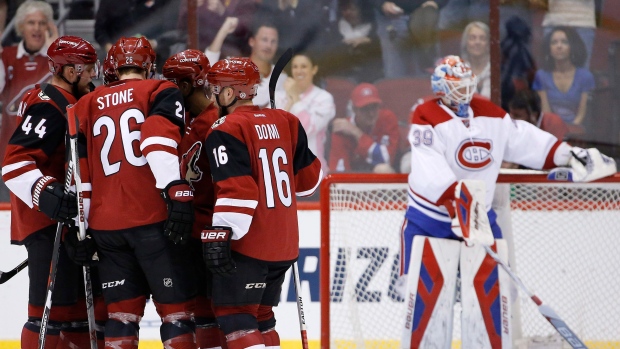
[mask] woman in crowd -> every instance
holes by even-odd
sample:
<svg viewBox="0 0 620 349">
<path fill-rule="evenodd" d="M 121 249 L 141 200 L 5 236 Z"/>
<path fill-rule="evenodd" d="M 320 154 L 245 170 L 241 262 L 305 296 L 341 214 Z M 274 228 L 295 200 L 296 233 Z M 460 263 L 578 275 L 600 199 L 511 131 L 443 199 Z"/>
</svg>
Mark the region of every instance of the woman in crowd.
<svg viewBox="0 0 620 349">
<path fill-rule="evenodd" d="M 325 152 L 324 147 L 328 124 L 335 116 L 335 104 L 332 95 L 314 84 L 314 80 L 319 68 L 311 57 L 305 53 L 297 53 L 293 58 L 291 62 L 291 74 L 284 84 L 284 91 L 278 91 L 276 94 L 276 107 L 286 110 L 298 117 L 307 134 L 309 147 L 316 156 L 320 159 L 324 173 L 327 173 L 327 163 L 325 160 Z"/>
<path fill-rule="evenodd" d="M 588 69 L 583 68 L 587 55 L 583 42 L 574 29 L 567 27 L 556 27 L 546 37 L 544 43 L 544 57 L 543 68 L 537 71 L 532 88 L 538 92 L 541 98 L 543 112 L 552 112 L 559 115 L 564 122 L 568 124 L 570 133 L 577 134 L 584 133 L 583 123 L 586 116 L 587 103 L 589 94 L 595 87 L 594 77 Z"/>
<path fill-rule="evenodd" d="M 490 98 L 491 87 L 490 70 L 490 48 L 489 44 L 490 34 L 489 25 L 479 21 L 475 21 L 468 24 L 464 29 L 461 41 L 461 56 L 465 61 L 469 63 L 473 72 L 478 78 L 477 92 L 485 97 Z"/>
</svg>

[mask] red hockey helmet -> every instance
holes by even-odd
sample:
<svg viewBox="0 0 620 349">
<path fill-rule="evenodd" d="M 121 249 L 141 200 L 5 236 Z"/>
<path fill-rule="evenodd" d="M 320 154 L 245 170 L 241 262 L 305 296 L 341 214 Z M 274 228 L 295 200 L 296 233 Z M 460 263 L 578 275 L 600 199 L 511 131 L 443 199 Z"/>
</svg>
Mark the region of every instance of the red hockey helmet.
<svg viewBox="0 0 620 349">
<path fill-rule="evenodd" d="M 88 64 L 95 64 L 98 71 L 99 66 L 96 51 L 94 47 L 87 41 L 79 37 L 73 36 L 61 36 L 52 42 L 47 51 L 49 68 L 52 73 L 57 75 L 62 72 L 62 67 L 66 65 L 74 65 L 78 73 L 84 72 L 84 66 Z"/>
<path fill-rule="evenodd" d="M 119 80 L 114 67 L 114 63 L 113 54 L 116 47 L 117 46 L 113 45 L 108 52 L 103 65 L 103 81 L 106 86 L 111 83 Z"/>
<path fill-rule="evenodd" d="M 163 76 L 167 79 L 178 85 L 182 80 L 186 79 L 191 81 L 194 87 L 202 86 L 206 85 L 207 74 L 211 67 L 208 59 L 205 54 L 201 51 L 193 49 L 187 49 L 168 58 L 163 67 Z"/>
<path fill-rule="evenodd" d="M 237 98 L 244 100 L 251 99 L 256 95 L 257 89 L 261 79 L 258 68 L 249 58 L 233 57 L 216 62 L 207 75 L 207 79 L 212 88 L 213 93 L 219 94 L 224 87 L 230 87 L 234 88 Z"/>
<path fill-rule="evenodd" d="M 149 72 L 153 69 L 156 56 L 148 40 L 144 37 L 122 37 L 114 44 L 115 48 L 113 52 L 113 60 L 115 71 L 121 68 L 134 67 Z"/>
</svg>

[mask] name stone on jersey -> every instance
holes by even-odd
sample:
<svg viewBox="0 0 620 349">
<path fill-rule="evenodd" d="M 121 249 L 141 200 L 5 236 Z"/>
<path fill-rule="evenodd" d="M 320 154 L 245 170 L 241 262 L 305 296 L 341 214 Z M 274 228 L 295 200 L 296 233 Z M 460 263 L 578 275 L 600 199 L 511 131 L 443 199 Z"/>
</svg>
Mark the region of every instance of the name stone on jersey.
<svg viewBox="0 0 620 349">
<path fill-rule="evenodd" d="M 133 88 L 129 88 L 124 90 L 113 92 L 97 98 L 98 109 L 103 110 L 110 107 L 110 106 L 114 106 L 131 102 L 134 100 L 133 92 Z"/>
</svg>

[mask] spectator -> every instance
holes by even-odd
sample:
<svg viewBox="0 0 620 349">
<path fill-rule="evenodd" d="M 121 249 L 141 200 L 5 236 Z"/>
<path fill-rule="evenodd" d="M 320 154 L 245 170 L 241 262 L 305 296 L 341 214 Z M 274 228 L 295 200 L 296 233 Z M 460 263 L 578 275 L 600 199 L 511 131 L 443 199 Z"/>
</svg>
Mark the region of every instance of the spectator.
<svg viewBox="0 0 620 349">
<path fill-rule="evenodd" d="M 543 19 L 542 25 L 544 28 L 544 35 L 546 36 L 552 32 L 554 27 L 561 26 L 567 26 L 573 28 L 580 37 L 585 45 L 587 56 L 584 65 L 585 69 L 589 69 L 592 52 L 596 31 L 596 9 L 595 0 L 548 0 L 548 10 Z"/>
<path fill-rule="evenodd" d="M 260 6 L 261 18 L 266 17 L 272 21 L 276 26 L 280 35 L 279 40 L 280 49 L 278 55 L 291 46 L 295 52 L 310 51 L 310 50 L 321 46 L 323 36 L 321 35 L 326 26 L 327 15 L 323 10 L 322 1 L 318 0 L 263 0 Z"/>
<path fill-rule="evenodd" d="M 589 94 L 595 87 L 594 77 L 589 70 L 583 67 L 587 57 L 584 45 L 578 34 L 570 27 L 558 27 L 545 37 L 543 49 L 544 55 L 543 68 L 537 71 L 533 85 L 533 89 L 540 95 L 543 112 L 553 112 L 559 115 L 568 126 L 570 133 L 579 134 L 585 132 L 583 122 L 586 116 L 588 98 Z"/>
<path fill-rule="evenodd" d="M 486 98 L 490 98 L 491 91 L 490 60 L 490 47 L 489 43 L 490 37 L 490 31 L 488 25 L 482 22 L 476 21 L 468 24 L 464 29 L 461 41 L 461 56 L 471 67 L 472 71 L 478 78 L 477 92 Z"/>
<path fill-rule="evenodd" d="M 399 144 L 399 133 L 398 120 L 394 113 L 388 109 L 382 108 L 382 102 L 377 89 L 374 85 L 367 83 L 361 83 L 352 91 L 350 103 L 352 108 L 351 118 L 337 118 L 333 120 L 329 163 L 329 167 L 332 172 L 361 172 L 394 173 L 393 165 Z"/>
<path fill-rule="evenodd" d="M 51 76 L 48 65 L 47 49 L 50 43 L 58 37 L 58 32 L 53 20 L 52 6 L 43 1 L 32 1 L 21 4 L 16 13 L 16 32 L 22 39 L 17 46 L 4 47 L 1 54 L 0 69 L 0 100 L 2 104 L 2 119 L 0 133 L 0 154 L 4 154 L 7 144 L 17 125 L 16 120 L 19 106 L 26 92 L 33 88 L 35 84 L 41 83 L 50 80 Z M 9 201 L 8 191 L 2 182 L 0 190 L 0 201 Z"/>
<path fill-rule="evenodd" d="M 563 140 L 568 131 L 568 127 L 557 114 L 542 111 L 540 96 L 535 91 L 529 90 L 523 90 L 516 93 L 509 105 L 509 111 L 510 115 L 513 119 L 526 121 L 545 131 L 550 133 L 560 140 Z"/>
<path fill-rule="evenodd" d="M 323 168 L 323 172 L 327 174 L 327 164 L 325 160 L 325 144 L 327 127 L 329 123 L 335 116 L 335 104 L 332 95 L 314 84 L 314 78 L 317 73 L 319 68 L 308 54 L 302 53 L 297 53 L 293 58 L 291 64 L 291 76 L 286 79 L 284 83 L 284 91 L 276 91 L 276 106 L 290 112 L 298 117 L 307 134 L 309 147 L 312 152 L 318 157 L 321 162 Z"/>
<path fill-rule="evenodd" d="M 254 15 L 257 10 L 257 4 L 255 0 L 238 0 L 234 1 L 226 0 L 197 0 L 198 34 L 198 44 L 200 48 L 205 48 L 213 42 L 218 32 L 228 18 L 233 17 L 237 18 L 238 22 L 233 32 L 226 36 L 221 47 L 221 57 L 242 56 L 247 56 L 249 52 L 249 48 L 247 44 Z M 184 32 L 187 30 L 187 19 L 188 17 L 186 1 L 182 1 L 178 19 L 178 28 Z"/>
<path fill-rule="evenodd" d="M 390 1 L 376 0 L 376 13 L 377 31 L 380 41 L 382 52 L 384 73 L 386 78 L 396 78 L 409 75 L 427 75 L 426 69 L 433 67 L 437 55 L 436 48 L 436 37 L 438 16 L 440 7 L 446 4 L 448 0 L 396 0 Z"/>
<path fill-rule="evenodd" d="M 269 84 L 274 66 L 273 62 L 278 46 L 278 32 L 277 27 L 269 22 L 260 22 L 255 25 L 248 43 L 251 49 L 250 59 L 258 66 L 261 77 L 256 96 L 252 100 L 253 104 L 262 108 L 270 107 Z M 210 62 L 218 62 L 221 53 L 218 51 L 225 36 L 233 32 L 237 22 L 236 18 L 228 17 L 216 36 L 214 41 L 205 52 Z M 287 77 L 286 73 L 282 72 L 278 79 L 276 87 L 276 91 L 283 91 L 285 81 Z"/>
<path fill-rule="evenodd" d="M 101 1 L 95 17 L 95 39 L 104 50 L 108 52 L 112 45 L 122 36 L 143 36 L 147 37 L 154 48 L 157 48 L 156 38 L 161 34 L 175 28 L 169 24 L 173 17 L 169 14 L 177 8 L 178 8 L 180 0 L 108 0 Z"/>
<path fill-rule="evenodd" d="M 371 82 L 379 79 L 382 75 L 380 71 L 381 67 L 381 54 L 379 41 L 376 32 L 376 28 L 371 17 L 372 13 L 368 13 L 361 5 L 362 0 L 346 0 L 339 3 L 339 12 L 341 17 L 338 23 L 338 39 L 334 49 L 331 53 L 330 66 L 330 74 L 348 77 L 358 82 Z"/>
<path fill-rule="evenodd" d="M 531 37 L 531 30 L 527 23 L 519 17 L 513 15 L 506 23 L 506 37 L 501 41 L 500 45 L 502 57 L 501 64 L 501 89 L 502 93 L 501 100 L 501 105 L 504 110 L 508 110 L 508 103 L 517 91 L 530 88 L 536 71 L 536 66 L 528 47 Z"/>
</svg>

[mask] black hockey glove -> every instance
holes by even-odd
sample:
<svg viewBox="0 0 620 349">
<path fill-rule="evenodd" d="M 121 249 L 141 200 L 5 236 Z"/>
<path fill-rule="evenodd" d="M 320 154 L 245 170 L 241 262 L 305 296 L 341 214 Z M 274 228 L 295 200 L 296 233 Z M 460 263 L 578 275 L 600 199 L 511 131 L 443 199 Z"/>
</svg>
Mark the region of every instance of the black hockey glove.
<svg viewBox="0 0 620 349">
<path fill-rule="evenodd" d="M 185 244 L 189 239 L 191 235 L 194 218 L 194 213 L 192 204 L 193 198 L 193 191 L 186 180 L 176 180 L 169 183 L 164 189 L 161 194 L 167 204 L 168 214 L 168 218 L 165 223 L 164 232 L 165 236 L 175 243 Z"/>
<path fill-rule="evenodd" d="M 73 192 L 64 193 L 64 186 L 57 182 L 55 178 L 48 176 L 43 176 L 34 185 L 32 198 L 34 206 L 49 217 L 60 222 L 65 223 L 72 221 L 77 214 L 77 198 Z"/>
<path fill-rule="evenodd" d="M 76 226 L 70 226 L 68 231 L 64 238 L 64 244 L 67 254 L 72 261 L 77 264 L 82 266 L 86 265 L 90 266 L 95 265 L 98 261 L 96 254 L 97 250 L 95 240 L 86 231 L 85 239 L 80 241 L 79 236 L 79 228 Z"/>
<path fill-rule="evenodd" d="M 201 238 L 203 245 L 203 258 L 208 269 L 215 274 L 224 274 L 229 273 L 235 270 L 236 265 L 231 255 L 231 245 L 230 241 L 233 233 L 231 227 L 219 226 L 207 226 L 201 233 Z"/>
</svg>

